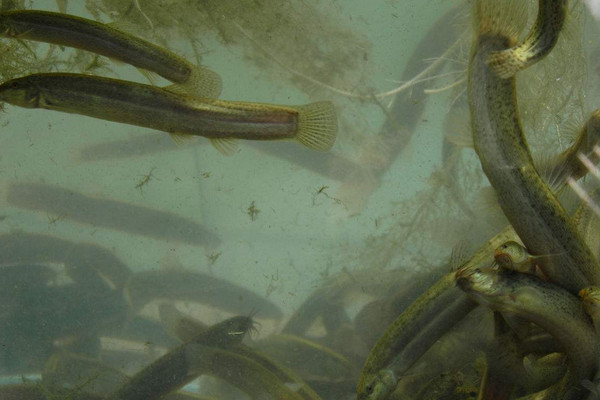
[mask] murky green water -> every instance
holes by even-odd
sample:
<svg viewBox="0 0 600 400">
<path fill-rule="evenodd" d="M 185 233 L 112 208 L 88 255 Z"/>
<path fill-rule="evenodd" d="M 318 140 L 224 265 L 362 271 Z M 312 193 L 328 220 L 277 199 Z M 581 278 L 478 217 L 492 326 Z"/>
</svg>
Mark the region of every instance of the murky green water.
<svg viewBox="0 0 600 400">
<path fill-rule="evenodd" d="M 55 351 L 78 349 L 72 344 L 82 339 L 81 349 L 86 355 L 108 361 L 107 349 L 132 349 L 146 361 L 157 357 L 163 344 L 138 334 L 136 342 L 116 342 L 135 314 L 158 320 L 158 304 L 167 301 L 209 325 L 234 314 L 254 312 L 261 327 L 249 343 L 279 332 L 315 289 L 328 285 L 332 296 L 318 307 L 325 310 L 306 332 L 307 337 L 325 343 L 347 357 L 348 374 L 334 379 L 322 371 L 316 388 L 324 398 L 353 398 L 354 384 L 371 343 L 361 339 L 354 318 L 369 301 L 403 289 L 411 300 L 448 267 L 450 255 L 457 244 L 468 253 L 489 239 L 507 223 L 485 192 L 488 185 L 473 151 L 468 145 L 468 113 L 464 91 L 470 41 L 469 10 L 458 1 L 355 1 L 225 2 L 88 0 L 67 2 L 67 13 L 111 23 L 216 71 L 224 81 L 220 99 L 293 105 L 331 99 L 338 113 L 339 130 L 337 142 L 329 153 L 313 152 L 296 143 L 240 142 L 235 154 L 227 158 L 200 136 L 176 145 L 166 133 L 77 115 L 5 105 L 0 118 L 0 196 L 0 259 L 3 265 L 44 264 L 58 273 L 46 283 L 13 283 L 15 302 L 5 300 L 0 316 L 8 328 L 1 338 L 0 371 L 7 376 L 40 373 L 45 359 Z M 572 35 L 559 44 L 548 61 L 523 74 L 518 83 L 524 123 L 535 149 L 568 147 L 568 120 L 581 120 L 596 106 L 597 60 L 594 22 L 584 14 L 573 24 Z M 20 40 L 2 39 L 2 80 L 39 72 L 84 72 L 143 83 L 149 82 L 137 69 L 103 58 L 98 69 L 93 55 L 68 48 Z M 97 323 L 104 315 L 80 317 L 76 312 L 98 311 L 85 277 L 87 264 L 94 265 L 93 278 L 107 279 L 116 298 L 114 321 Z M 145 273 L 165 285 L 181 285 L 166 289 L 144 281 L 136 286 L 142 304 L 135 308 L 129 273 L 117 285 L 103 266 L 117 268 L 115 258 L 135 274 Z M 99 245 L 113 256 L 85 262 L 72 257 L 100 257 L 81 243 Z M 50 313 L 51 324 L 88 324 L 71 329 L 49 328 L 40 322 L 40 313 Z M 30 1 L 25 8 L 58 11 L 55 1 Z M 201 273 L 206 278 L 202 296 L 191 293 Z M 168 280 L 184 271 L 194 272 L 195 279 Z M 142 367 L 142 361 L 126 365 L 128 374 Z M 83 305 L 75 312 L 63 304 L 80 301 Z M 16 235 L 36 243 L 14 245 Z M 65 286 L 78 288 L 73 296 L 62 293 Z M 334 393 L 323 389 L 337 379 Z M 345 344 L 322 339 L 334 335 Z M 326 320 L 341 309 L 344 316 Z M 417 75 L 430 66 L 431 74 Z M 16 66 L 6 60 L 18 56 Z"/>
</svg>

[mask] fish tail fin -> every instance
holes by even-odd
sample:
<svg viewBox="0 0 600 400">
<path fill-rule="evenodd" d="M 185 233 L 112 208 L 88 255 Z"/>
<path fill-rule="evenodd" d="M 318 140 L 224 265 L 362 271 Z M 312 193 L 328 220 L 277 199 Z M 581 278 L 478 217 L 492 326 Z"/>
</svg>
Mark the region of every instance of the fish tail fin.
<svg viewBox="0 0 600 400">
<path fill-rule="evenodd" d="M 195 97 L 206 98 L 217 98 L 220 96 L 222 89 L 222 80 L 219 74 L 207 68 L 200 66 L 190 65 L 191 71 L 190 75 L 184 83 L 179 83 L 168 86 L 164 89 L 177 93 Z"/>
<path fill-rule="evenodd" d="M 159 77 L 161 76 L 156 73 L 142 68 L 137 68 L 138 72 L 140 72 L 148 81 L 151 85 L 156 86 L 157 86 L 157 82 L 159 82 L 161 78 Z"/>
<path fill-rule="evenodd" d="M 597 190 L 589 194 L 585 187 L 576 180 L 570 177 L 567 178 L 567 183 L 574 193 L 581 199 L 582 203 L 579 209 L 576 213 L 576 216 L 582 212 L 586 212 L 589 216 L 588 219 L 595 214 L 595 218 L 600 218 L 600 192 Z M 600 176 L 600 170 L 596 169 L 595 171 L 590 171 L 593 173 L 598 173 Z M 580 220 L 581 218 L 577 219 Z"/>
<path fill-rule="evenodd" d="M 573 143 L 569 148 L 557 156 L 546 155 L 536 163 L 536 167 L 541 175 L 549 185 L 553 191 L 557 192 L 562 188 L 569 178 L 579 180 L 589 173 L 600 180 L 600 171 L 597 166 L 600 161 L 600 109 L 594 111 L 585 123 L 573 123 L 566 127 L 563 136 L 568 137 Z"/>
<path fill-rule="evenodd" d="M 498 76 L 504 79 L 510 78 L 523 69 L 528 65 L 526 56 L 527 55 L 517 49 L 508 49 L 495 52 L 489 55 L 488 60 L 488 64 L 495 72 Z"/>
<path fill-rule="evenodd" d="M 296 138 L 302 144 L 312 149 L 320 151 L 327 151 L 332 147 L 336 139 L 338 127 L 336 114 L 333 104 L 329 101 L 317 102 L 302 106 L 295 107 L 298 113 L 298 128 Z"/>
<path fill-rule="evenodd" d="M 479 0 L 475 1 L 474 24 L 475 31 L 480 35 L 488 34 L 504 36 L 509 39 L 511 48 L 504 50 L 491 53 L 488 58 L 488 63 L 498 76 L 504 79 L 510 78 L 527 65 L 527 55 L 519 48 L 513 48 L 517 43 L 520 34 L 526 26 L 527 21 L 528 7 L 527 2 L 519 0 Z"/>
</svg>

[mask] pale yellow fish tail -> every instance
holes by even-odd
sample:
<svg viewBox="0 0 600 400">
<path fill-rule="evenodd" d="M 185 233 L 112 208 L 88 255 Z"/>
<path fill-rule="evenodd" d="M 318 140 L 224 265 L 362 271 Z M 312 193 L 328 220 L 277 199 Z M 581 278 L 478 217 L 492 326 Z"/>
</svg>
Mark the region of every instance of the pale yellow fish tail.
<svg viewBox="0 0 600 400">
<path fill-rule="evenodd" d="M 298 113 L 298 124 L 296 140 L 308 147 L 314 150 L 323 151 L 329 150 L 335 142 L 338 129 L 337 118 L 333 103 L 329 101 L 323 101 L 301 106 L 294 107 Z"/>
<path fill-rule="evenodd" d="M 180 94 L 184 94 L 190 96 L 204 98 L 217 98 L 220 96 L 222 89 L 222 80 L 219 74 L 207 68 L 200 66 L 190 65 L 191 69 L 191 73 L 186 82 L 174 84 L 166 87 L 167 90 Z"/>
<path fill-rule="evenodd" d="M 528 67 L 544 58 L 554 47 L 563 28 L 567 13 L 567 0 L 539 0 L 537 20 L 529 33 L 521 43 L 511 48 L 493 53 L 489 56 L 488 63 L 495 71 L 497 75 L 504 79 L 512 77 L 518 72 Z"/>
<path fill-rule="evenodd" d="M 488 59 L 488 65 L 493 68 L 496 74 L 501 78 L 506 79 L 511 77 L 528 66 L 528 54 L 525 52 L 518 49 L 513 50 L 509 49 L 509 50 L 495 52 L 491 54 Z"/>
</svg>

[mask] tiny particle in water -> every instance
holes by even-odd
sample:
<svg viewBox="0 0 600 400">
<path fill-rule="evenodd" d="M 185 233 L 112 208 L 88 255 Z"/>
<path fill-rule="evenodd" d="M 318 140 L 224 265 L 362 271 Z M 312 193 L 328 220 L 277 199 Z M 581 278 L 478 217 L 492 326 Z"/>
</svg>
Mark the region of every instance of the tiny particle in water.
<svg viewBox="0 0 600 400">
<path fill-rule="evenodd" d="M 253 200 L 247 210 L 247 214 L 250 216 L 251 220 L 251 221 L 255 221 L 259 212 L 260 212 L 260 209 L 256 208 L 255 203 Z"/>
</svg>

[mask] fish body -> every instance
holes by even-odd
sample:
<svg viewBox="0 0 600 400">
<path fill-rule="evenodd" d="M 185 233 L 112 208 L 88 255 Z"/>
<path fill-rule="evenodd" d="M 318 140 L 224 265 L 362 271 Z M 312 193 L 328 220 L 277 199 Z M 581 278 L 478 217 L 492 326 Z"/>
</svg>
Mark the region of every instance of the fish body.
<svg viewBox="0 0 600 400">
<path fill-rule="evenodd" d="M 183 90 L 192 94 L 209 97 L 218 97 L 221 91 L 221 79 L 216 73 L 205 68 L 195 66 L 183 58 L 163 48 L 135 36 L 114 28 L 109 25 L 71 15 L 46 11 L 30 10 L 20 10 L 0 13 L 0 36 L 37 41 L 85 50 L 123 62 L 144 70 L 153 72 L 172 82 L 182 85 Z"/>
<path fill-rule="evenodd" d="M 364 364 L 357 390 L 359 400 L 385 400 L 394 390 L 398 382 L 399 375 L 395 372 L 401 368 L 397 364 L 411 364 L 405 360 L 406 352 L 410 353 L 410 359 L 414 360 L 416 350 L 414 343 L 420 344 L 421 354 L 453 325 L 457 322 L 473 308 L 473 303 L 461 296 L 454 286 L 454 272 L 443 277 L 423 294 L 394 321 L 374 346 Z M 419 337 L 423 331 L 427 331 L 424 338 Z M 452 307 L 456 303 L 461 303 L 462 307 Z M 429 343 L 421 343 L 421 340 Z"/>
<path fill-rule="evenodd" d="M 538 5 L 538 13 L 533 27 L 529 33 L 522 42 L 512 47 L 494 52 L 490 54 L 488 61 L 498 76 L 505 79 L 514 76 L 517 72 L 526 68 L 541 60 L 554 48 L 564 24 L 566 17 L 568 0 L 539 0 Z"/>
<path fill-rule="evenodd" d="M 526 247 L 532 254 L 552 254 L 552 257 L 540 259 L 541 269 L 550 279 L 575 294 L 582 288 L 600 280 L 600 265 L 585 243 L 569 216 L 552 192 L 536 171 L 521 125 L 517 104 L 514 78 L 504 79 L 497 76 L 487 63 L 487 57 L 495 51 L 510 48 L 515 40 L 515 33 L 505 28 L 512 22 L 492 13 L 498 7 L 495 1 L 484 0 L 477 2 L 480 20 L 469 65 L 468 92 L 475 149 L 479 157 L 484 171 L 495 190 L 502 210 Z"/>
<path fill-rule="evenodd" d="M 589 317 L 585 313 L 577 297 L 556 285 L 527 274 L 521 274 L 510 271 L 498 271 L 491 269 L 472 271 L 469 275 L 457 276 L 457 285 L 471 296 L 479 303 L 497 311 L 518 317 L 536 324 L 552 335 L 561 345 L 569 361 L 569 371 L 560 382 L 541 392 L 550 397 L 535 397 L 538 398 L 576 399 L 585 398 L 579 383 L 585 379 L 592 379 L 598 370 L 598 356 L 600 352 L 600 344 Z"/>
<path fill-rule="evenodd" d="M 281 309 L 275 304 L 249 290 L 222 279 L 205 274 L 184 270 L 151 270 L 139 272 L 133 275 L 129 283 L 125 289 L 126 295 L 136 312 L 154 299 L 184 300 L 209 305 L 213 307 L 234 313 L 247 314 L 253 309 L 259 310 L 259 315 L 264 318 L 280 319 L 283 315 Z"/>
<path fill-rule="evenodd" d="M 363 367 L 360 380 L 357 389 L 357 400 L 382 400 L 388 398 L 394 390 L 400 377 L 396 371 L 409 360 L 408 356 L 414 360 L 431 346 L 435 341 L 443 336 L 452 325 L 457 323 L 476 306 L 473 302 L 465 302 L 466 296 L 462 297 L 455 287 L 455 274 L 451 273 L 445 275 L 414 301 L 389 327 L 373 347 Z M 487 266 L 491 263 L 493 250 L 506 241 L 514 240 L 516 235 L 512 227 L 508 226 L 479 248 L 467 262 L 460 269 L 456 274 L 468 274 L 472 271 Z M 424 338 L 419 338 L 422 332 L 427 332 Z"/>
<path fill-rule="evenodd" d="M 337 131 L 337 123 L 332 103 L 321 102 L 295 107 L 259 103 L 226 101 L 180 95 L 167 90 L 148 85 L 113 79 L 77 74 L 36 74 L 11 80 L 0 85 L 0 101 L 27 108 L 40 108 L 83 115 L 106 120 L 160 130 L 176 135 L 198 135 L 213 139 L 282 140 L 296 140 L 311 148 L 318 150 L 327 150 L 333 145 Z"/>
<path fill-rule="evenodd" d="M 537 256 L 530 254 L 524 246 L 514 241 L 508 241 L 499 246 L 494 252 L 494 258 L 497 265 L 502 268 L 538 276 L 539 278 L 547 279 L 541 268 L 536 260 L 545 257 L 550 257 L 551 255 L 544 256 L 542 255 Z"/>
</svg>

